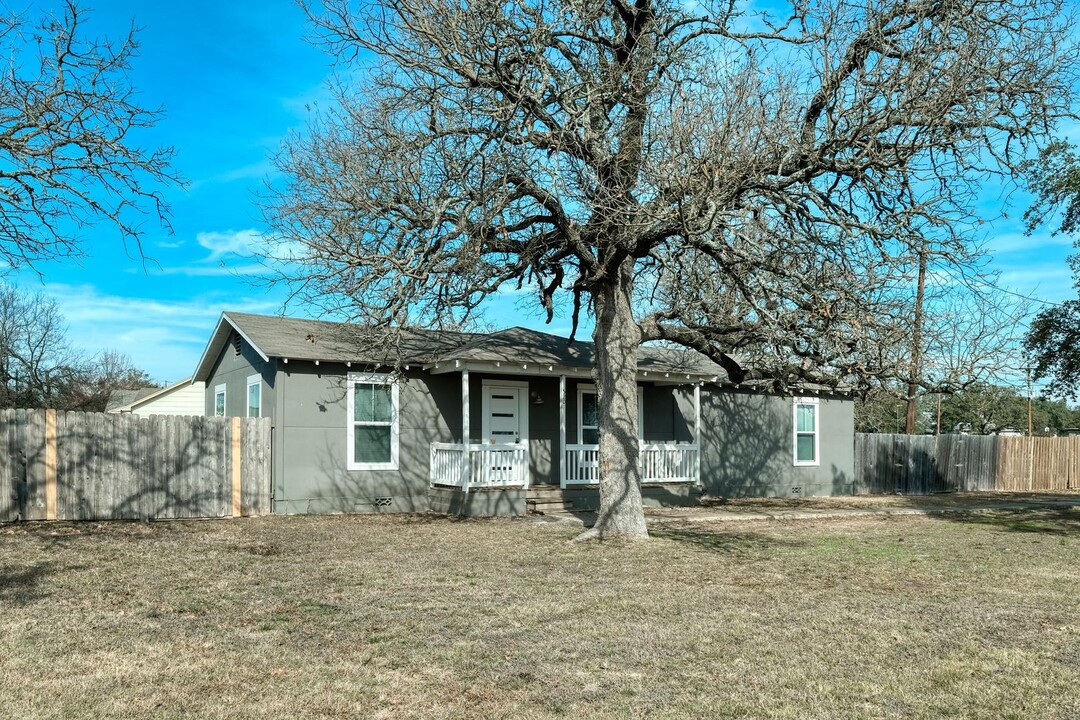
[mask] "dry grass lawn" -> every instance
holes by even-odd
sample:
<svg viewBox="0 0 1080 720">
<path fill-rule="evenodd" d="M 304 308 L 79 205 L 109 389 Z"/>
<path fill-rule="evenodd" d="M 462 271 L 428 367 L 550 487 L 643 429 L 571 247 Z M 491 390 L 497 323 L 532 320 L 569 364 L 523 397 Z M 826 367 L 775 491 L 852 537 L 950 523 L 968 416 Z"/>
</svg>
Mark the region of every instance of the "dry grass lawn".
<svg viewBox="0 0 1080 720">
<path fill-rule="evenodd" d="M 726 718 L 1080 718 L 1080 515 L 1062 510 L 1035 513 L 685 526 L 665 525 L 648 544 L 570 544 L 574 529 L 517 522 L 385 517 L 274 517 L 238 521 L 0 526 L 0 716 L 15 718 Z"/>
</svg>

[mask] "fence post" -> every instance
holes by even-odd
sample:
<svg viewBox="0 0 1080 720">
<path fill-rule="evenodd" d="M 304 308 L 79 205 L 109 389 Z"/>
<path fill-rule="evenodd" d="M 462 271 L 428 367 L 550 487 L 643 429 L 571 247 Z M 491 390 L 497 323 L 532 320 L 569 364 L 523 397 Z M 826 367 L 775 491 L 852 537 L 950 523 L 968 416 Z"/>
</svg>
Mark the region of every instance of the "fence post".
<svg viewBox="0 0 1080 720">
<path fill-rule="evenodd" d="M 232 517 L 242 517 L 242 478 L 241 447 L 242 421 L 240 417 L 233 417 L 231 421 L 231 473 L 232 495 Z"/>
<path fill-rule="evenodd" d="M 1027 489 L 1030 493 L 1033 489 L 1034 457 L 1034 437 L 1029 431 L 1028 442 L 1028 448 L 1029 452 L 1028 463 L 1028 485 Z"/>
<path fill-rule="evenodd" d="M 55 409 L 45 409 L 45 428 L 44 469 L 46 516 L 46 520 L 58 520 L 57 458 L 57 417 Z"/>
</svg>

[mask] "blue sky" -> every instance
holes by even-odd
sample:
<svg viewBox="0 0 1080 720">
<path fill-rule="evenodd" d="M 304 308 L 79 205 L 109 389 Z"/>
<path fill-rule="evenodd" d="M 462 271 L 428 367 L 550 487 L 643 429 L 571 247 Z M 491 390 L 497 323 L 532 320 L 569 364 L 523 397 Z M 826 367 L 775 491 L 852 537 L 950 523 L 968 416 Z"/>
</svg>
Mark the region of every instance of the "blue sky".
<svg viewBox="0 0 1080 720">
<path fill-rule="evenodd" d="M 264 229 L 255 196 L 272 176 L 270 157 L 288 132 L 304 128 L 310 106 L 327 101 L 326 82 L 331 72 L 330 59 L 303 39 L 308 30 L 303 12 L 288 0 L 147 3 L 128 0 L 95 0 L 90 20 L 93 31 L 118 37 L 133 20 L 140 29 L 141 54 L 131 76 L 146 106 L 164 106 L 165 118 L 144 136 L 144 143 L 175 147 L 175 168 L 190 182 L 187 188 L 167 191 L 172 208 L 173 235 L 146 224 L 145 251 L 156 263 L 146 266 L 126 252 L 115 230 L 103 227 L 86 231 L 86 259 L 40 264 L 41 278 L 25 272 L 7 279 L 27 289 L 40 289 L 59 300 L 74 345 L 90 353 L 118 348 L 159 381 L 175 381 L 190 374 L 221 310 L 275 313 L 281 309 L 285 293 L 252 284 L 260 269 L 249 256 Z M 1022 201 L 1010 209 L 1010 219 L 993 219 L 1001 205 L 1000 191 L 989 187 L 980 206 L 989 222 L 983 228 L 1003 285 L 1053 301 L 1074 295 L 1066 262 L 1071 241 L 1044 233 L 1025 238 L 1017 219 L 1023 210 Z M 495 301 L 488 319 L 498 325 L 523 324 L 544 328 L 540 315 L 516 313 L 513 294 Z M 289 314 L 304 315 L 302 306 L 289 306 Z M 548 331 L 566 332 L 557 322 Z"/>
</svg>

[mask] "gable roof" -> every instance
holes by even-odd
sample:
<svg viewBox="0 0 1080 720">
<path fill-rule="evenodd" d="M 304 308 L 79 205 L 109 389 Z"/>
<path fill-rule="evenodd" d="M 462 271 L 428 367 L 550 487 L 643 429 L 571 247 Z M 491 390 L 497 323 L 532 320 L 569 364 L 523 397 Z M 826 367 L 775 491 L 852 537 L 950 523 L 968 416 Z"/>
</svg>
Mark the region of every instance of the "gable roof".
<svg viewBox="0 0 1080 720">
<path fill-rule="evenodd" d="M 272 358 L 307 361 L 388 364 L 398 361 L 421 363 L 456 361 L 463 363 L 515 363 L 583 368 L 592 368 L 594 344 L 578 340 L 570 344 L 565 337 L 519 327 L 515 327 L 491 333 L 478 333 L 409 329 L 394 335 L 395 347 L 387 346 L 387 338 L 370 329 L 355 324 L 230 312 L 224 312 L 194 372 L 193 380 L 205 380 L 235 331 L 265 360 Z M 726 377 L 722 368 L 698 353 L 686 350 L 641 346 L 637 354 L 640 370 Z"/>
<path fill-rule="evenodd" d="M 157 387 L 145 387 L 136 389 L 116 389 L 111 391 L 107 400 L 105 412 L 110 412 L 117 410 L 127 409 L 131 405 L 139 400 L 154 394 L 162 389 Z"/>
<path fill-rule="evenodd" d="M 168 394 L 193 383 L 193 379 L 189 377 L 165 387 L 148 387 L 131 390 L 113 390 L 108 399 L 105 412 L 131 412 L 135 406 L 151 400 Z"/>
</svg>

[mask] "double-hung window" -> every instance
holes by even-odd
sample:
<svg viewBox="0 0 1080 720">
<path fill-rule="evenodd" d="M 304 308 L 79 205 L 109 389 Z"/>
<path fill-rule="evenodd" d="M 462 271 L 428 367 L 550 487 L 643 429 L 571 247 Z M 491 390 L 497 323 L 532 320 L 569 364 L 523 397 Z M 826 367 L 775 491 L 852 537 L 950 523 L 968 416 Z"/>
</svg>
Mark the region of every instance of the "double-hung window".
<svg viewBox="0 0 1080 720">
<path fill-rule="evenodd" d="M 349 373 L 348 378 L 348 452 L 347 465 L 349 470 L 376 469 L 398 469 L 398 438 L 399 428 L 398 405 L 398 388 L 389 374 L 375 374 Z"/>
<path fill-rule="evenodd" d="M 820 464 L 819 453 L 819 434 L 820 405 L 818 398 L 793 398 L 793 458 L 795 466 L 816 466 Z"/>
<path fill-rule="evenodd" d="M 598 403 L 595 385 L 579 384 L 578 389 L 578 443 L 585 445 L 595 445 L 599 444 Z M 638 435 L 639 441 L 643 439 L 643 390 L 639 385 L 637 392 Z"/>
<path fill-rule="evenodd" d="M 261 416 L 261 375 L 254 375 L 247 378 L 247 417 L 252 418 L 257 418 Z"/>
<path fill-rule="evenodd" d="M 226 384 L 220 384 L 215 387 L 214 402 L 214 416 L 223 417 L 226 415 Z"/>
</svg>

